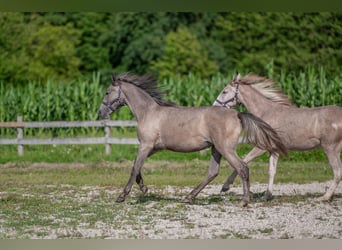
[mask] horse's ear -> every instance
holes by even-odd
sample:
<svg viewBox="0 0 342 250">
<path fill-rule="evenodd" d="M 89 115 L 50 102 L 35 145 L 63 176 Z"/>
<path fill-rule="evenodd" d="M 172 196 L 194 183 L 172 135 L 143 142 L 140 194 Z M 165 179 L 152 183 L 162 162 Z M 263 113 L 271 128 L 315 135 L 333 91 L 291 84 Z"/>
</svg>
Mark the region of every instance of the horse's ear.
<svg viewBox="0 0 342 250">
<path fill-rule="evenodd" d="M 240 80 L 241 76 L 239 72 L 237 72 L 235 76 L 234 74 L 232 81 L 235 82 Z"/>
<path fill-rule="evenodd" d="M 114 85 L 116 80 L 116 76 L 114 75 L 112 75 L 112 85 Z"/>
</svg>

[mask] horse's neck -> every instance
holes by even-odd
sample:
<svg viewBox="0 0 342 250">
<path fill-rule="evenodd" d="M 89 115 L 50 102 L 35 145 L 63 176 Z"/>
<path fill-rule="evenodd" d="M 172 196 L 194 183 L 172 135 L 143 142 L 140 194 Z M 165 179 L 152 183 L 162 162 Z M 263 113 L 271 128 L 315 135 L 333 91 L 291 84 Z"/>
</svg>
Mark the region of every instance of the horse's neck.
<svg viewBox="0 0 342 250">
<path fill-rule="evenodd" d="M 239 94 L 240 92 L 240 96 L 239 98 L 249 112 L 255 114 L 256 116 L 263 117 L 265 113 L 270 112 L 268 111 L 272 108 L 277 108 L 278 104 L 273 102 L 269 100 L 258 92 L 258 91 L 247 85 L 242 85 L 241 84 Z"/>
<path fill-rule="evenodd" d="M 123 84 L 122 87 L 122 91 L 125 95 L 127 104 L 130 109 L 133 113 L 137 120 L 138 121 L 142 119 L 151 108 L 153 106 L 159 105 L 149 96 L 149 95 L 138 87 L 135 86 L 131 84 Z"/>
</svg>

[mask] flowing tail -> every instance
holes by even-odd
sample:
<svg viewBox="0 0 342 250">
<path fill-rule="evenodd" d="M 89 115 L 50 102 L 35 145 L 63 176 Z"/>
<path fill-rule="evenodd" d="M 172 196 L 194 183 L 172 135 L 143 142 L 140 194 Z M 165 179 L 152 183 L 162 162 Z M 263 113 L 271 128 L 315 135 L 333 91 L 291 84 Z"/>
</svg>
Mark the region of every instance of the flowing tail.
<svg viewBox="0 0 342 250">
<path fill-rule="evenodd" d="M 243 141 L 249 143 L 253 144 L 260 148 L 268 151 L 272 153 L 275 152 L 280 153 L 288 157 L 288 153 L 286 148 L 282 142 L 276 131 L 269 125 L 265 122 L 259 118 L 250 113 L 241 112 L 237 114 L 242 124 L 242 128 L 245 133 L 243 136 Z"/>
</svg>

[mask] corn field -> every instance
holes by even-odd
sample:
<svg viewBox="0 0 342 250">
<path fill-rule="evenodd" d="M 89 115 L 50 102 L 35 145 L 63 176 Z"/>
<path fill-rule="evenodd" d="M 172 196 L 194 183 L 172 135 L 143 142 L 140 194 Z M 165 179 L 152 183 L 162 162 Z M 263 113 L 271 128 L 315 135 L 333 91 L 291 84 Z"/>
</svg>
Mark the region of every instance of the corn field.
<svg viewBox="0 0 342 250">
<path fill-rule="evenodd" d="M 71 121 L 94 120 L 98 119 L 97 111 L 100 105 L 107 86 L 100 84 L 100 74 L 94 74 L 92 79 L 67 83 L 63 83 L 48 81 L 44 84 L 31 82 L 23 86 L 6 85 L 5 83 L 1 83 L 0 104 L 0 121 L 15 121 L 18 115 L 22 115 L 25 121 Z M 305 72 L 301 72 L 297 74 L 281 72 L 279 77 L 275 77 L 279 85 L 298 108 L 305 106 L 309 107 L 329 105 L 335 105 L 342 106 L 342 75 L 328 77 L 322 68 L 318 70 L 309 67 Z M 201 79 L 189 74 L 187 77 L 162 80 L 160 84 L 165 93 L 165 99 L 184 106 L 204 106 L 211 105 L 224 86 L 229 83 L 234 73 L 225 76 L 218 75 L 209 79 Z M 124 107 L 120 111 L 113 114 L 112 119 L 124 120 L 133 119 L 133 116 L 128 108 Z M 13 132 L 13 130 L 1 128 L 0 135 L 8 134 Z M 272 68 L 269 72 L 269 78 L 273 73 Z M 84 129 L 83 133 L 89 132 Z M 74 133 L 73 129 L 69 130 Z"/>
</svg>

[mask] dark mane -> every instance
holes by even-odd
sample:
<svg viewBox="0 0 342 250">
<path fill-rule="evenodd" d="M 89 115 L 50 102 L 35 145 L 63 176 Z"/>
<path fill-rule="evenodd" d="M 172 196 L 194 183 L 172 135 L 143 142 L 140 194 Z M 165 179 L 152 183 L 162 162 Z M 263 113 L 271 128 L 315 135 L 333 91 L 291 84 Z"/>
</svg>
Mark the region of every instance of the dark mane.
<svg viewBox="0 0 342 250">
<path fill-rule="evenodd" d="M 175 106 L 177 105 L 173 103 L 168 101 L 163 100 L 163 93 L 158 87 L 158 85 L 155 77 L 151 75 L 147 75 L 139 76 L 128 73 L 122 73 L 124 74 L 117 75 L 113 75 L 113 81 L 123 81 L 134 85 L 138 87 L 144 91 L 152 97 L 155 101 L 157 103 L 162 106 Z"/>
</svg>

